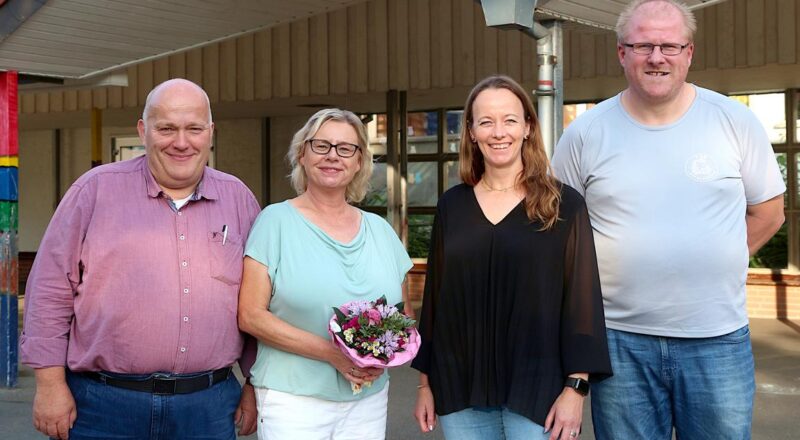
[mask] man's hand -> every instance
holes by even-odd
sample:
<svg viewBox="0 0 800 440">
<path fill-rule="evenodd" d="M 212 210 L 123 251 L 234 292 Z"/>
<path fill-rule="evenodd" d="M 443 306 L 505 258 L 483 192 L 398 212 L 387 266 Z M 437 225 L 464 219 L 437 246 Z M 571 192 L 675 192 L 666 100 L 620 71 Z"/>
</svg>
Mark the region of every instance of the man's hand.
<svg viewBox="0 0 800 440">
<path fill-rule="evenodd" d="M 243 386 L 240 401 L 234 416 L 234 423 L 240 428 L 237 435 L 244 436 L 249 435 L 256 431 L 257 425 L 257 408 L 254 387 L 247 381 Z"/>
<path fill-rule="evenodd" d="M 57 439 L 65 440 L 69 438 L 69 431 L 77 417 L 76 406 L 70 390 L 66 383 L 64 367 L 50 367 L 35 370 L 36 388 L 33 406 L 33 423 L 35 428 L 44 434 Z"/>
</svg>

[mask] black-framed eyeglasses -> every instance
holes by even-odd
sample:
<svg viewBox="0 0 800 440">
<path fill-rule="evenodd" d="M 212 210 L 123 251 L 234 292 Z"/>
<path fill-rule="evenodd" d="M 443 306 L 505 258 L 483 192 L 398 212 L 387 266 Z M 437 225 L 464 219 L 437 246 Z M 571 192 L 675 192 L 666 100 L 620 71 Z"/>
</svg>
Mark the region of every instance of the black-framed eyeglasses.
<svg viewBox="0 0 800 440">
<path fill-rule="evenodd" d="M 635 43 L 631 44 L 627 43 L 623 43 L 624 46 L 632 49 L 633 53 L 643 55 L 649 55 L 653 53 L 655 47 L 659 47 L 662 55 L 671 56 L 679 55 L 687 47 L 692 43 L 688 43 L 683 45 L 675 43 L 651 44 L 653 43 Z"/>
<path fill-rule="evenodd" d="M 332 144 L 326 140 L 316 139 L 310 139 L 305 142 L 310 145 L 310 150 L 317 154 L 324 155 L 328 154 L 331 148 L 335 149 L 337 155 L 343 158 L 348 158 L 353 157 L 360 148 L 358 145 L 343 142 L 338 144 Z"/>
</svg>

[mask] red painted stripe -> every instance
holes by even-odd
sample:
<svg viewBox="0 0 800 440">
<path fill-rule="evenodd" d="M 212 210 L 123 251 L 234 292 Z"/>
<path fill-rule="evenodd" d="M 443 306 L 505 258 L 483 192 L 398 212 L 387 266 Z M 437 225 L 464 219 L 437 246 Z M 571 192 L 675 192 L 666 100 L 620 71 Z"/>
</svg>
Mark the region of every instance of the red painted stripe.
<svg viewBox="0 0 800 440">
<path fill-rule="evenodd" d="M 8 71 L 6 72 L 0 72 L 0 155 L 5 156 L 16 156 L 18 153 L 18 95 L 17 84 L 18 76 L 16 71 Z"/>
</svg>

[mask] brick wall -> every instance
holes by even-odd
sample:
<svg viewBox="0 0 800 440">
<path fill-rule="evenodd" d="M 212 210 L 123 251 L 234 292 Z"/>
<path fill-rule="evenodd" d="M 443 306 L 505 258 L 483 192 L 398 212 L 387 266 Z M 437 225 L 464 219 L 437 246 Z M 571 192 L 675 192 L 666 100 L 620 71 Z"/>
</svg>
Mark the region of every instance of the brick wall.
<svg viewBox="0 0 800 440">
<path fill-rule="evenodd" d="M 800 275 L 784 275 L 777 273 L 756 274 L 752 273 L 748 275 L 747 302 L 748 313 L 751 318 L 765 318 L 800 319 Z"/>
<path fill-rule="evenodd" d="M 407 277 L 409 284 L 409 296 L 411 301 L 415 308 L 420 308 L 423 294 L 425 278 L 426 264 L 424 263 L 416 263 L 409 273 Z"/>
</svg>

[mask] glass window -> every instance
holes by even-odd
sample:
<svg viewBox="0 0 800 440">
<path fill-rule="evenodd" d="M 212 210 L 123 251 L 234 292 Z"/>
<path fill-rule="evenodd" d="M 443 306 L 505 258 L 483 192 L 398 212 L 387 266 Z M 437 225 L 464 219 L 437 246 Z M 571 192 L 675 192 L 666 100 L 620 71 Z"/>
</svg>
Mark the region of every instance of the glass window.
<svg viewBox="0 0 800 440">
<path fill-rule="evenodd" d="M 767 132 L 770 142 L 776 144 L 786 143 L 785 94 L 782 93 L 742 95 L 731 96 L 731 98 L 740 102 L 747 106 L 753 111 L 764 127 Z"/>
<path fill-rule="evenodd" d="M 775 153 L 777 164 L 778 162 L 779 169 L 785 184 L 788 188 L 787 160 L 787 153 Z M 784 194 L 784 206 L 788 206 L 788 197 L 789 191 L 787 190 Z"/>
<path fill-rule="evenodd" d="M 408 167 L 407 186 L 409 207 L 420 206 L 435 206 L 438 199 L 438 176 L 436 162 L 409 162 Z"/>
<path fill-rule="evenodd" d="M 800 90 L 794 91 L 794 103 L 796 112 L 795 131 L 794 139 L 795 143 L 800 142 Z"/>
<path fill-rule="evenodd" d="M 565 128 L 581 114 L 595 106 L 595 103 L 580 103 L 576 104 L 567 104 L 563 106 L 563 128 Z"/>
<path fill-rule="evenodd" d="M 369 126 L 374 128 L 374 136 L 382 137 L 384 140 L 387 136 L 387 116 L 384 114 L 378 114 L 374 119 L 374 124 L 369 124 Z M 373 137 L 373 133 L 370 133 L 370 136 Z"/>
<path fill-rule="evenodd" d="M 449 161 L 443 163 L 444 170 L 444 174 L 446 177 L 445 186 L 444 191 L 462 182 L 460 177 L 459 166 L 459 161 Z"/>
<path fill-rule="evenodd" d="M 387 124 L 386 115 L 377 115 L 366 125 L 369 142 L 369 147 L 372 152 L 375 160 L 381 156 L 385 156 L 387 151 Z"/>
<path fill-rule="evenodd" d="M 788 263 L 788 230 L 785 223 L 782 227 L 755 255 L 750 258 L 750 267 L 755 268 L 771 268 L 775 269 L 786 268 Z M 775 153 L 781 174 L 785 183 L 787 182 L 787 153 Z M 784 206 L 788 204 L 787 191 L 784 195 Z"/>
<path fill-rule="evenodd" d="M 417 113 L 409 113 L 407 119 L 408 155 L 419 154 L 435 154 L 437 150 L 438 118 L 438 112 L 421 112 Z"/>
<path fill-rule="evenodd" d="M 411 258 L 426 258 L 428 254 L 430 237 L 432 230 L 434 215 L 428 214 L 411 214 L 408 218 L 408 252 Z"/>
<path fill-rule="evenodd" d="M 427 257 L 431 229 L 435 210 L 441 190 L 446 190 L 461 182 L 459 171 L 458 153 L 461 133 L 464 129 L 462 125 L 463 111 L 438 109 L 433 111 L 415 112 L 407 114 L 406 132 L 408 143 L 408 159 L 406 181 L 408 209 L 407 232 L 409 254 L 417 259 Z M 387 170 L 387 116 L 383 114 L 374 114 L 367 125 L 370 146 L 375 162 L 373 174 L 370 180 L 371 188 L 360 206 L 364 209 L 386 217 L 391 209 L 388 205 Z M 440 131 L 444 133 L 444 139 L 439 139 Z"/>
<path fill-rule="evenodd" d="M 380 206 L 385 207 L 387 203 L 387 164 L 384 162 L 374 163 L 373 172 L 370 181 L 370 189 L 362 202 L 363 206 Z"/>
<path fill-rule="evenodd" d="M 795 154 L 796 163 L 795 167 L 796 171 L 796 177 L 795 181 L 796 187 L 796 196 L 795 200 L 796 204 L 794 209 L 797 209 L 800 204 L 800 153 Z"/>
<path fill-rule="evenodd" d="M 450 111 L 446 112 L 447 126 L 447 137 L 444 149 L 445 153 L 458 153 L 459 151 L 460 136 L 462 128 L 461 124 L 462 124 L 463 111 Z"/>
</svg>

